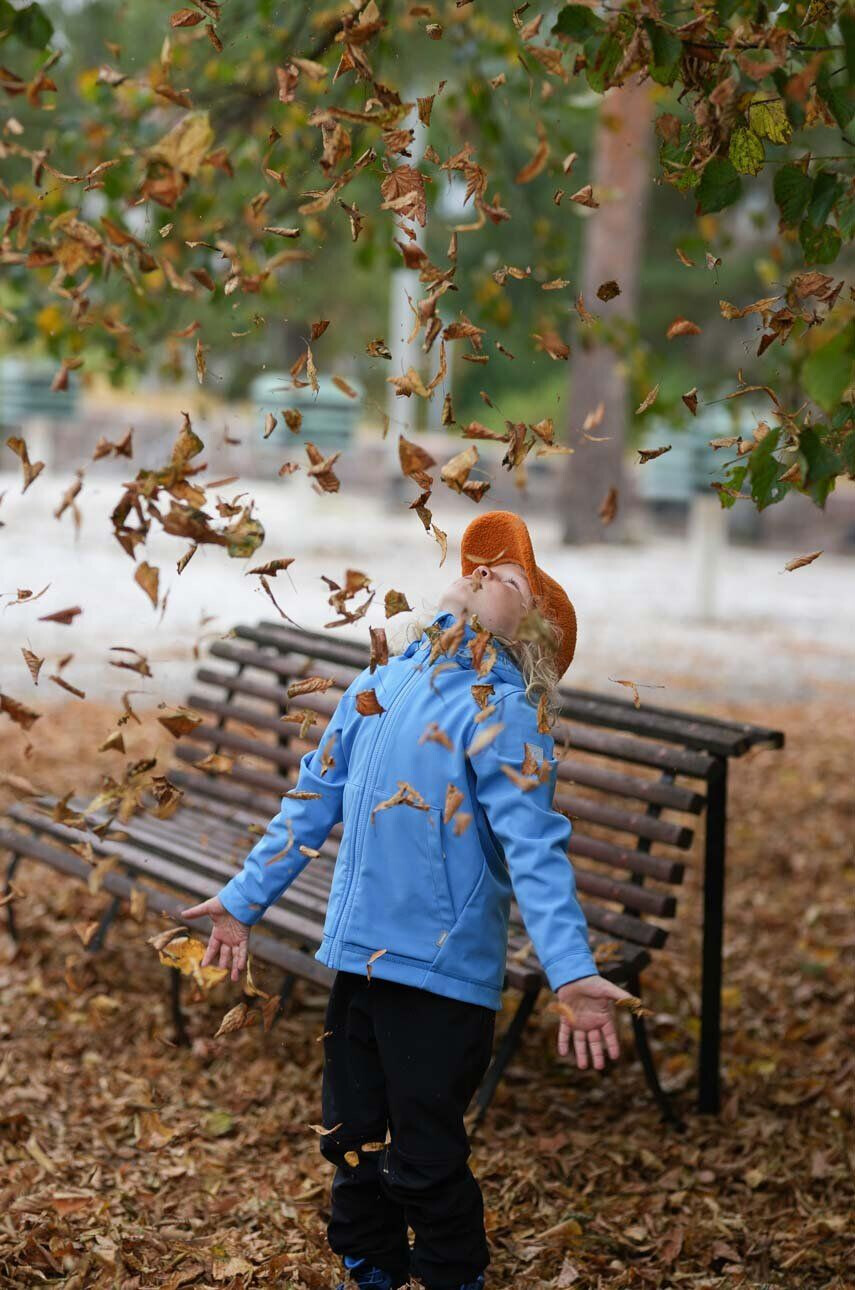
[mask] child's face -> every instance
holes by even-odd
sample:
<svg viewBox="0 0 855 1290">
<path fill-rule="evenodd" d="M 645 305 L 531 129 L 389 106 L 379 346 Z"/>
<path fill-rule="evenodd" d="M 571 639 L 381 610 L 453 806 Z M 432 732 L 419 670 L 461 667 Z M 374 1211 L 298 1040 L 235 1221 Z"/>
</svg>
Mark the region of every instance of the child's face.
<svg viewBox="0 0 855 1290">
<path fill-rule="evenodd" d="M 439 603 L 439 608 L 467 618 L 476 612 L 482 627 L 515 640 L 520 621 L 533 605 L 533 593 L 522 566 L 513 562 L 501 562 L 490 565 L 482 564 L 477 566 L 470 575 L 457 578 L 444 592 Z"/>
</svg>

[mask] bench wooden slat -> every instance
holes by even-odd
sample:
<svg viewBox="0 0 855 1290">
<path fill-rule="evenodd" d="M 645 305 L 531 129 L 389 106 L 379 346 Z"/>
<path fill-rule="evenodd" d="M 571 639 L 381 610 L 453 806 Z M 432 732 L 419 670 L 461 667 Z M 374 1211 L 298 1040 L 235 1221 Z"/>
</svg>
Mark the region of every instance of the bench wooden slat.
<svg viewBox="0 0 855 1290">
<path fill-rule="evenodd" d="M 706 804 L 706 794 L 694 788 L 667 782 L 657 778 L 643 778 L 574 759 L 565 752 L 558 762 L 557 775 L 559 783 L 566 780 L 689 814 L 700 814 Z M 304 706 L 301 699 L 289 701 L 285 688 L 251 680 L 241 675 L 217 672 L 203 667 L 196 673 L 196 679 L 221 689 L 228 694 L 239 693 L 265 700 L 283 709 L 293 702 L 308 708 L 314 696 L 307 696 Z M 204 695 L 195 694 L 190 696 L 189 705 L 222 717 L 233 714 L 239 719 L 257 723 L 258 727 L 286 733 L 295 731 L 295 726 L 269 714 L 257 713 L 253 709 Z M 324 711 L 330 716 L 334 707 L 328 704 Z M 314 710 L 322 710 L 313 703 Z"/>
<path fill-rule="evenodd" d="M 171 767 L 168 773 L 169 781 L 182 789 L 195 800 L 212 803 L 220 801 L 253 811 L 257 817 L 265 816 L 269 819 L 275 813 L 284 790 L 280 779 L 278 788 L 252 788 L 228 781 L 221 776 L 209 775 L 194 769 L 185 771 L 177 767 Z M 180 746 L 175 753 L 182 758 Z"/>
<path fill-rule="evenodd" d="M 254 646 L 244 646 L 222 641 L 216 641 L 211 644 L 209 652 L 212 656 L 232 662 L 243 668 L 251 668 L 272 674 L 290 682 L 309 674 L 327 677 L 334 680 L 338 689 L 343 692 L 353 678 L 353 672 L 344 666 L 326 663 L 298 651 L 278 655 Z"/>
</svg>

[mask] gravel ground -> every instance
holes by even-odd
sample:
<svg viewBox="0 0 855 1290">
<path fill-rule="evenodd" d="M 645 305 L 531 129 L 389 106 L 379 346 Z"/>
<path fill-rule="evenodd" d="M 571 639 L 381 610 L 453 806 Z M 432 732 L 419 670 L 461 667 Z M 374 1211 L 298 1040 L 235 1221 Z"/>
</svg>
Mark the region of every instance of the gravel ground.
<svg viewBox="0 0 855 1290">
<path fill-rule="evenodd" d="M 391 587 L 404 593 L 415 612 L 428 612 L 459 569 L 460 537 L 478 508 L 437 486 L 433 522 L 449 535 L 447 559 L 406 502 L 395 505 L 356 491 L 317 495 L 303 476 L 276 482 L 241 479 L 214 492 L 230 501 L 240 492 L 253 497 L 268 536 L 252 561 L 229 559 L 223 548 L 201 546 L 180 576 L 175 566 L 188 544 L 155 528 L 137 558 L 159 567 L 161 603 L 157 610 L 134 580 L 133 563 L 114 539 L 108 515 L 123 491 L 117 479 L 87 479 L 78 499 L 82 522 L 76 535 L 71 510 L 54 517 L 70 475 L 44 472 L 22 496 L 19 472 L 0 473 L 0 593 L 0 689 L 37 708 L 68 696 L 47 678 L 64 655 L 73 654 L 61 675 L 92 698 L 117 702 L 129 686 L 137 690 L 136 704 L 183 701 L 195 667 L 194 649 L 241 621 L 278 618 L 275 608 L 246 568 L 277 557 L 294 556 L 294 565 L 272 583 L 281 608 L 301 626 L 317 629 L 336 618 L 322 574 L 341 584 L 349 567 L 369 575 L 377 594 L 361 620 L 329 632 L 368 642 L 368 626 L 386 626 L 392 649 L 401 641 L 410 614 L 385 620 L 382 598 Z M 732 546 L 721 552 L 716 583 L 716 613 L 711 619 L 700 616 L 691 544 L 679 536 L 658 536 L 630 545 L 561 546 L 558 521 L 536 513 L 523 498 L 518 508 L 532 531 L 538 561 L 569 590 L 580 625 L 576 658 L 563 679 L 567 685 L 627 696 L 617 679 L 636 681 L 642 703 L 699 707 L 712 712 L 722 701 L 786 701 L 828 698 L 852 686 L 855 669 L 855 602 L 852 557 L 825 553 L 809 566 L 787 573 L 785 562 L 805 552 Z M 154 674 L 150 680 L 109 666 L 111 646 L 131 646 L 146 655 Z M 28 648 L 46 660 L 38 687 L 34 687 L 20 649 Z M 39 616 L 75 606 L 83 609 L 70 626 L 39 622 Z M 19 587 L 36 592 L 49 588 L 35 603 L 13 604 Z"/>
</svg>

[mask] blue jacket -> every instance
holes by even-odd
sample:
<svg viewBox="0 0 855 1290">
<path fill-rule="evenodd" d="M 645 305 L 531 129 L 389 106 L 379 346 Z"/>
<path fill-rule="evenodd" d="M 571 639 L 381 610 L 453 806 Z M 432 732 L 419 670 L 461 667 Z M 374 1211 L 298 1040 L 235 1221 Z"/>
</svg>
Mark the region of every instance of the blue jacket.
<svg viewBox="0 0 855 1290">
<path fill-rule="evenodd" d="M 526 699 L 521 671 L 496 639 L 497 660 L 490 672 L 478 677 L 468 644 L 476 632 L 467 621 L 459 649 L 428 664 L 432 643 L 427 633 L 372 673 L 367 666 L 345 690 L 316 748 L 304 753 L 295 790 L 319 797 L 283 797 L 281 808 L 236 875 L 217 893 L 225 908 L 244 924 L 255 924 L 311 860 L 299 848 L 320 848 L 334 824 L 344 821 L 320 945 L 314 957 L 330 967 L 362 974 L 375 951 L 386 951 L 371 963 L 371 974 L 501 1010 L 511 895 L 515 895 L 527 931 L 552 989 L 572 980 L 597 973 L 567 851 L 572 822 L 552 806 L 556 777 L 553 736 L 538 732 L 536 708 Z M 470 687 L 492 684 L 495 711 L 476 723 L 480 709 Z M 357 692 L 373 688 L 384 712 L 362 716 L 355 705 Z M 460 803 L 447 823 L 443 816 L 449 786 L 459 791 Z M 467 753 L 477 736 L 496 724 L 503 725 L 495 738 Z M 432 624 L 446 629 L 456 618 L 448 611 L 436 615 Z M 502 768 L 504 764 L 526 775 L 524 791 Z"/>
</svg>

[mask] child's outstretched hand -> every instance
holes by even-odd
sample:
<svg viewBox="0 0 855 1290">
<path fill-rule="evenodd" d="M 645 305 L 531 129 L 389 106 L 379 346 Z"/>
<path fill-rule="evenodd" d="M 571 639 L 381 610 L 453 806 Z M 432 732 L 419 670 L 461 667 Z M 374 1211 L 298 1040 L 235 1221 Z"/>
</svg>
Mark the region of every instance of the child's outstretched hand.
<svg viewBox="0 0 855 1290">
<path fill-rule="evenodd" d="M 562 985 L 556 992 L 561 1013 L 558 1037 L 558 1053 L 566 1057 L 569 1048 L 568 1041 L 572 1029 L 574 1049 L 578 1067 L 584 1070 L 588 1065 L 588 1047 L 592 1055 L 595 1069 L 603 1069 L 606 1065 L 603 1050 L 604 1043 L 610 1057 L 616 1060 L 621 1055 L 612 1001 L 624 998 L 633 998 L 631 994 L 599 975 L 591 975 Z"/>
<path fill-rule="evenodd" d="M 206 916 L 212 920 L 213 924 L 208 944 L 200 967 L 208 966 L 219 955 L 217 966 L 228 969 L 231 965 L 231 981 L 238 981 L 247 961 L 250 926 L 239 921 L 225 909 L 217 896 L 181 911 L 179 916 L 189 920 Z"/>
</svg>

